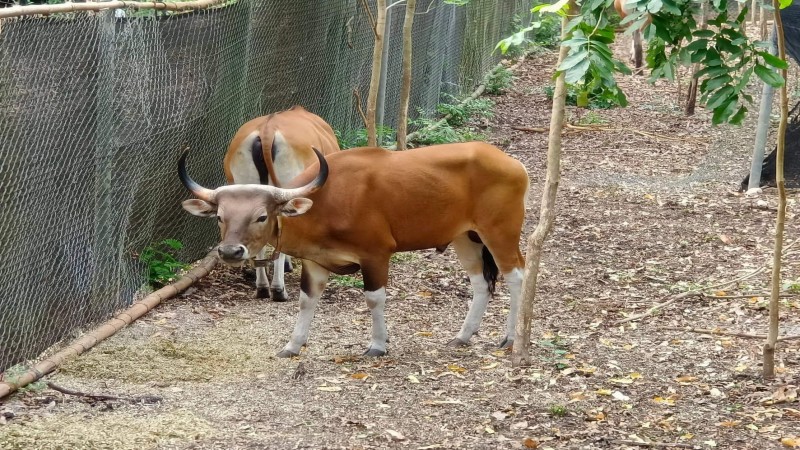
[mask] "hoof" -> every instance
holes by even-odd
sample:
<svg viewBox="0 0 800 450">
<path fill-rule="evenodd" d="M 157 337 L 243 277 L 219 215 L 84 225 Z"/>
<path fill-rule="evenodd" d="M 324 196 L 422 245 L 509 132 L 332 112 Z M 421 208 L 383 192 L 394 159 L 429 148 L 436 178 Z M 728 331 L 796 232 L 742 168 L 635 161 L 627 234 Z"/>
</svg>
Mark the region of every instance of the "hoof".
<svg viewBox="0 0 800 450">
<path fill-rule="evenodd" d="M 277 357 L 282 358 L 289 358 L 299 356 L 299 353 L 297 353 L 284 349 L 276 355 Z"/>
<path fill-rule="evenodd" d="M 278 302 L 283 302 L 288 301 L 288 297 L 286 294 L 285 289 L 280 289 L 270 288 L 270 293 L 273 300 L 273 301 Z"/>
<path fill-rule="evenodd" d="M 269 288 L 265 287 L 258 287 L 255 294 L 255 298 L 262 299 L 266 299 L 270 298 L 270 292 Z"/>
<path fill-rule="evenodd" d="M 508 349 L 513 347 L 514 340 L 507 337 L 506 337 L 500 342 L 501 343 L 497 346 L 502 349 Z"/>
<path fill-rule="evenodd" d="M 453 348 L 459 348 L 468 346 L 468 342 L 462 340 L 458 338 L 454 338 L 454 339 L 449 342 L 448 342 L 447 346 Z"/>
<path fill-rule="evenodd" d="M 293 266 L 291 262 L 287 257 L 284 264 L 284 271 L 285 273 L 289 273 L 293 271 Z"/>
<path fill-rule="evenodd" d="M 369 348 L 364 354 L 364 356 L 375 357 L 385 356 L 386 352 L 382 350 Z"/>
</svg>

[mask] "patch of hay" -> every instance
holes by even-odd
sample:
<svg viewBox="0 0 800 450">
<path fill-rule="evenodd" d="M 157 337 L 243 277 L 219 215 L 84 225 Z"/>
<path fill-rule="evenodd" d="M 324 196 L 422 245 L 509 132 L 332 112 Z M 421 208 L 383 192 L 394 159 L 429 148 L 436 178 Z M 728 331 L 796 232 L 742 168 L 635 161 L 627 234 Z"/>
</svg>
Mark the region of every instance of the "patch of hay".
<svg viewBox="0 0 800 450">
<path fill-rule="evenodd" d="M 60 372 L 77 378 L 115 380 L 138 383 L 151 382 L 167 383 L 178 381 L 207 381 L 263 371 L 268 360 L 274 360 L 274 346 L 252 344 L 264 341 L 259 334 L 264 333 L 262 329 L 250 321 L 234 318 L 226 318 L 214 326 L 193 334 L 167 335 L 158 331 L 147 338 L 125 339 L 125 335 L 102 343 L 81 357 L 71 360 L 61 367 Z"/>
<path fill-rule="evenodd" d="M 66 449 L 91 449 L 138 450 L 164 445 L 195 441 L 213 436 L 215 432 L 210 423 L 184 410 L 173 411 L 167 414 L 155 413 L 132 417 L 129 411 L 120 410 L 110 412 L 87 419 L 81 415 L 67 413 L 45 417 L 29 422 L 12 423 L 0 428 L 0 448 L 7 450 L 43 448 Z"/>
</svg>

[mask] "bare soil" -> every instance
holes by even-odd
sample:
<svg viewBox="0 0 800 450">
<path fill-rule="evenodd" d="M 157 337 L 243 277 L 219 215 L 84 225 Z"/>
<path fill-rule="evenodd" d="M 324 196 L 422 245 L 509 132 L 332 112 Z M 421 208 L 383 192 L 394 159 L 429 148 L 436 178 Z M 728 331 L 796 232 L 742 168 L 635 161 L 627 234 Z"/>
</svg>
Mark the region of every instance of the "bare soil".
<svg viewBox="0 0 800 450">
<path fill-rule="evenodd" d="M 253 299 L 253 282 L 240 271 L 220 267 L 192 288 L 45 379 L 76 391 L 121 397 L 103 401 L 63 394 L 38 383 L 0 404 L 0 449 L 103 448 L 118 449 L 381 448 L 499 448 L 580 449 L 679 448 L 772 449 L 792 447 L 800 441 L 800 405 L 796 402 L 800 367 L 800 340 L 783 341 L 778 352 L 778 379 L 764 383 L 760 364 L 762 339 L 682 331 L 684 327 L 756 334 L 766 333 L 768 271 L 703 296 L 686 297 L 641 320 L 617 323 L 665 300 L 670 295 L 743 277 L 771 260 L 776 199 L 774 190 L 765 191 L 762 205 L 735 192 L 748 169 L 756 114 L 742 127 L 712 127 L 706 110 L 688 118 L 681 113 L 675 83 L 647 84 L 642 76 L 619 79 L 630 100 L 629 108 L 591 111 L 568 107 L 568 122 L 604 129 L 564 133 L 564 157 L 556 226 L 545 248 L 534 330 L 534 366 L 519 371 L 511 368 L 509 355 L 495 347 L 502 337 L 508 297 L 502 284 L 471 347 L 456 350 L 444 346 L 458 331 L 471 295 L 466 277 L 451 251 L 398 254 L 392 268 L 387 317 L 391 339 L 388 357 L 373 359 L 360 356 L 368 342 L 370 319 L 356 278 L 334 278 L 323 296 L 306 350 L 298 359 L 276 359 L 292 329 L 298 301 L 278 303 Z M 528 166 L 532 182 L 526 234 L 535 227 L 545 168 L 546 134 L 514 130 L 512 126 L 547 127 L 551 105 L 542 88 L 550 83 L 554 54 L 544 53 L 528 60 L 519 68 L 514 88 L 498 97 L 489 139 Z M 782 334 L 800 335 L 799 299 L 793 296 L 783 298 Z M 795 221 L 796 194 L 791 193 L 786 242 L 800 238 Z M 798 278 L 798 258 L 786 257 L 784 280 Z M 299 270 L 287 276 L 289 293 L 297 299 Z"/>
</svg>

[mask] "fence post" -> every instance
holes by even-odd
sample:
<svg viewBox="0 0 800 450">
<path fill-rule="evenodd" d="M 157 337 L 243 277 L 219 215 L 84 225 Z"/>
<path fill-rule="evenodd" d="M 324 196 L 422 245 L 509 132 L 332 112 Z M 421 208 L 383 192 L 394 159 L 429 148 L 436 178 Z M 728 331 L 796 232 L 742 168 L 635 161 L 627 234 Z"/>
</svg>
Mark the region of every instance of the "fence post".
<svg viewBox="0 0 800 450">
<path fill-rule="evenodd" d="M 383 38 L 382 55 L 381 71 L 379 80 L 378 95 L 376 107 L 376 125 L 377 145 L 382 147 L 382 137 L 379 131 L 384 124 L 386 97 L 386 90 L 388 63 L 389 43 L 391 35 L 392 24 L 391 19 L 392 10 L 389 7 L 386 12 L 386 25 Z"/>
<path fill-rule="evenodd" d="M 752 158 L 749 182 L 747 189 L 759 188 L 767 137 L 770 126 L 770 118 L 774 93 L 774 88 L 767 83 L 763 83 L 762 90 L 759 117 L 757 124 L 755 141 Z M 776 52 L 776 44 L 775 46 L 776 32 L 774 26 L 770 39 L 768 52 L 774 55 Z"/>
</svg>

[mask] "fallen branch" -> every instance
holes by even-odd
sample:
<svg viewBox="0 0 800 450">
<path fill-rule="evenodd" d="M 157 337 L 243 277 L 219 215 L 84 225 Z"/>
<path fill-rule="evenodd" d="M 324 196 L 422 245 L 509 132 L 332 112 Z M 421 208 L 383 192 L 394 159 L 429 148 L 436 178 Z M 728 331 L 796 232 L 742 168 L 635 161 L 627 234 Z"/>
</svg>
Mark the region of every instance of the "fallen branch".
<svg viewBox="0 0 800 450">
<path fill-rule="evenodd" d="M 678 327 L 667 326 L 661 327 L 665 330 L 690 332 L 694 333 L 716 335 L 725 335 L 746 338 L 765 339 L 767 335 L 761 334 L 756 334 L 723 330 L 719 329 L 706 329 L 686 327 Z M 778 341 L 783 341 L 796 339 L 800 339 L 800 335 L 787 335 L 785 336 L 778 337 Z"/>
<path fill-rule="evenodd" d="M 742 298 L 765 297 L 769 297 L 770 293 L 754 293 L 752 294 L 725 295 L 719 295 L 708 296 L 709 298 L 718 299 L 735 299 Z M 783 298 L 788 297 L 794 297 L 800 295 L 800 294 L 788 293 L 784 293 L 779 296 Z"/>
<path fill-rule="evenodd" d="M 354 99 L 356 103 L 357 110 L 363 121 L 365 125 L 366 128 L 367 125 L 367 119 L 362 107 L 362 101 L 360 95 L 360 94 L 357 89 L 353 89 L 353 93 Z"/>
<path fill-rule="evenodd" d="M 703 144 L 707 144 L 706 140 L 699 138 L 684 136 L 675 137 L 661 134 L 647 132 L 635 129 L 609 127 L 594 125 L 584 125 L 566 124 L 562 134 L 571 131 L 578 132 L 589 131 L 593 132 L 602 131 L 630 132 L 647 137 L 671 141 L 678 141 L 682 142 L 689 141 L 694 141 Z M 511 126 L 512 129 L 525 132 L 538 133 L 543 133 L 549 131 L 549 128 L 539 127 Z"/>
<path fill-rule="evenodd" d="M 620 440 L 614 439 L 607 441 L 614 444 L 625 445 L 642 447 L 669 448 L 677 448 L 694 449 L 699 447 L 691 444 L 679 443 L 657 442 L 644 442 L 629 440 Z"/>
<path fill-rule="evenodd" d="M 371 28 L 376 38 L 378 37 L 376 20 L 366 0 L 361 0 L 362 7 L 363 7 L 366 12 L 371 25 Z"/>
<path fill-rule="evenodd" d="M 57 4 L 14 6 L 0 10 L 0 18 L 9 18 L 43 14 L 70 13 L 81 11 L 102 11 L 110 9 L 117 9 L 128 8 L 145 10 L 150 9 L 176 11 L 183 11 L 204 9 L 216 6 L 225 3 L 226 0 L 195 0 L 197 1 L 178 2 L 136 1 L 118 1 L 75 3 L 70 2 Z"/>
<path fill-rule="evenodd" d="M 665 307 L 679 300 L 692 296 L 697 296 L 706 297 L 705 291 L 722 287 L 742 281 L 757 275 L 765 271 L 767 267 L 761 267 L 750 273 L 738 278 L 700 289 L 684 292 L 676 295 L 669 299 L 650 308 L 646 311 L 642 313 L 627 317 L 616 322 L 615 325 L 623 324 L 635 320 L 650 316 L 660 309 Z"/>
<path fill-rule="evenodd" d="M 158 396 L 150 396 L 150 395 L 135 397 L 119 397 L 110 395 L 98 394 L 91 394 L 73 390 L 59 386 L 49 381 L 46 385 L 51 389 L 60 392 L 64 394 L 86 398 L 96 401 L 123 401 L 133 403 L 145 403 L 149 404 L 161 402 L 163 399 Z"/>
</svg>

